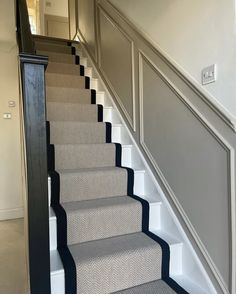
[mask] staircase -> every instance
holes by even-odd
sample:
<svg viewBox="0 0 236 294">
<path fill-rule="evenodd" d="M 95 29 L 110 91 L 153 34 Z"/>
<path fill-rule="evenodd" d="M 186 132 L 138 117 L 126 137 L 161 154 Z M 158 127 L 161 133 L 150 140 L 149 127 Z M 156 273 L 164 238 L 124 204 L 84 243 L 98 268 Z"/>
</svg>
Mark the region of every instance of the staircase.
<svg viewBox="0 0 236 294">
<path fill-rule="evenodd" d="M 64 293 L 71 294 L 77 293 L 84 294 L 116 293 L 125 294 L 159 294 L 188 293 L 169 276 L 170 258 L 170 249 L 168 244 L 155 234 L 149 231 L 149 214 L 150 210 L 148 201 L 134 195 L 134 172 L 131 168 L 122 166 L 122 154 L 124 150 L 120 144 L 112 142 L 112 126 L 110 122 L 104 122 L 104 109 L 102 105 L 96 103 L 97 98 L 96 91 L 91 89 L 93 81 L 87 76 L 85 67 L 81 65 L 80 57 L 75 55 L 75 49 L 68 41 L 43 38 L 38 38 L 36 42 L 37 54 L 49 56 L 49 62 L 46 73 L 47 125 L 48 149 L 48 170 L 51 183 L 51 208 L 57 223 L 57 238 L 55 242 L 63 265 L 65 276 Z M 51 294 L 59 294 L 53 288 Z"/>
</svg>

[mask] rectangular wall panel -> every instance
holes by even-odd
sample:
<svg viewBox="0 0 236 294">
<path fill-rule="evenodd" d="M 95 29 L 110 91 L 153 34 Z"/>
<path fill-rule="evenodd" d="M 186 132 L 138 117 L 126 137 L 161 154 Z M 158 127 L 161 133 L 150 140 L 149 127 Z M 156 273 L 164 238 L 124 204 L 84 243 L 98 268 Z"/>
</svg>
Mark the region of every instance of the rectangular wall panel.
<svg viewBox="0 0 236 294">
<path fill-rule="evenodd" d="M 119 28 L 105 13 L 103 10 L 99 9 L 100 39 L 99 37 L 100 45 L 100 68 L 107 80 L 109 84 L 116 96 L 117 100 L 125 115 L 132 128 L 135 129 L 135 119 L 134 110 L 135 106 L 134 83 L 133 74 L 134 76 L 133 59 L 133 43 L 129 37 L 123 32 Z"/>
<path fill-rule="evenodd" d="M 230 284 L 230 225 L 230 163 L 229 159 L 230 155 L 230 151 L 224 143 L 208 129 L 201 117 L 191 109 L 173 88 L 159 71 L 153 67 L 151 63 L 141 55 L 141 76 L 140 80 L 141 86 L 141 127 L 142 133 L 141 137 L 142 145 L 172 191 L 174 197 L 182 208 L 184 212 L 191 221 L 193 227 L 217 267 L 220 271 L 226 284 Z"/>
</svg>

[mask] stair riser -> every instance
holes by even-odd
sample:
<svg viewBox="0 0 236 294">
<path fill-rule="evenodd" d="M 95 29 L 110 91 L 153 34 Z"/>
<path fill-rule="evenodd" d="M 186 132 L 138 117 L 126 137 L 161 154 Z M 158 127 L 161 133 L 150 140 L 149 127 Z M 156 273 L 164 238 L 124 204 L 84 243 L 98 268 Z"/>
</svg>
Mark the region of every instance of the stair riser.
<svg viewBox="0 0 236 294">
<path fill-rule="evenodd" d="M 161 210 L 161 206 L 157 203 L 150 203 L 150 214 L 151 216 L 149 222 L 149 226 L 152 227 L 157 224 L 157 228 L 156 226 L 155 229 L 160 228 Z M 49 218 L 50 241 L 50 250 L 56 250 L 57 248 L 57 223 L 56 216 L 53 214 L 54 215 Z M 172 260 L 177 262 L 173 263 L 172 262 L 172 267 L 171 267 L 173 274 L 177 274 L 180 270 L 181 266 L 181 263 L 179 263 L 179 259 L 172 258 L 174 259 Z M 173 253 L 175 257 L 177 252 L 178 254 L 177 256 L 181 257 L 182 248 L 182 244 L 173 244 L 172 247 Z M 160 221 L 159 222 L 159 223 L 156 222 Z"/>
<path fill-rule="evenodd" d="M 92 124 L 82 124 L 66 123 L 66 124 L 59 122 L 55 123 L 51 122 L 50 125 L 50 140 L 51 144 L 99 144 L 106 143 L 106 138 L 109 133 L 109 131 L 104 123 L 96 124 L 98 123 Z"/>
<path fill-rule="evenodd" d="M 85 76 L 87 76 L 91 78 L 93 77 L 92 70 L 92 68 L 90 67 L 85 67 Z"/>
<path fill-rule="evenodd" d="M 82 168 L 105 167 L 111 167 L 115 166 L 116 162 L 116 148 L 114 144 L 104 144 L 96 146 L 95 144 L 91 146 L 89 145 L 78 146 L 76 145 L 72 146 L 68 145 L 59 146 L 55 145 L 55 170 L 71 169 Z"/>
<path fill-rule="evenodd" d="M 75 64 L 76 60 L 75 56 L 74 56 L 70 54 L 53 54 L 52 52 L 38 51 L 37 50 L 37 54 L 42 55 L 48 56 L 50 62 L 64 63 L 69 64 Z"/>
<path fill-rule="evenodd" d="M 51 293 L 54 294 L 65 294 L 65 282 L 64 269 L 63 272 L 59 272 L 61 273 L 51 275 Z"/>
<path fill-rule="evenodd" d="M 134 171 L 134 194 L 137 195 L 143 195 L 144 189 L 144 181 L 145 173 L 141 171 Z M 52 178 L 48 177 L 48 191 L 49 205 L 50 207 L 51 199 L 51 179 Z"/>
<path fill-rule="evenodd" d="M 107 199 L 100 199 L 99 201 L 95 200 L 91 202 L 87 201 L 82 206 L 77 203 L 73 204 L 73 206 L 77 205 L 77 209 L 72 209 L 72 205 L 61 204 L 67 213 L 67 241 L 69 245 L 96 240 L 104 239 L 117 236 L 141 232 L 142 228 L 142 206 L 140 202 L 132 199 L 132 197 L 124 196 Z M 90 203 L 94 203 L 92 207 Z M 109 207 L 107 204 L 108 201 Z"/>
<path fill-rule="evenodd" d="M 86 84 L 85 77 L 81 76 L 68 75 L 56 74 L 55 74 L 50 73 L 46 74 L 46 86 L 56 87 L 60 87 L 67 88 L 65 87 L 72 88 L 77 88 L 84 89 L 86 88 Z"/>
<path fill-rule="evenodd" d="M 37 50 L 42 51 L 47 51 L 59 53 L 66 54 L 72 54 L 72 47 L 66 45 L 62 45 L 50 44 L 48 45 L 40 43 L 41 44 L 37 44 Z"/>
<path fill-rule="evenodd" d="M 84 57 L 80 57 L 80 64 L 86 67 L 88 67 L 88 59 Z"/>
<path fill-rule="evenodd" d="M 91 122 L 98 122 L 99 114 L 102 115 L 102 110 L 100 111 L 101 113 L 99 113 L 98 107 L 95 105 L 87 105 L 81 104 L 83 105 L 69 103 L 71 104 L 59 103 L 49 103 L 51 102 L 47 103 L 47 120 L 50 121 L 66 121 L 64 122 L 70 121 Z"/>
</svg>

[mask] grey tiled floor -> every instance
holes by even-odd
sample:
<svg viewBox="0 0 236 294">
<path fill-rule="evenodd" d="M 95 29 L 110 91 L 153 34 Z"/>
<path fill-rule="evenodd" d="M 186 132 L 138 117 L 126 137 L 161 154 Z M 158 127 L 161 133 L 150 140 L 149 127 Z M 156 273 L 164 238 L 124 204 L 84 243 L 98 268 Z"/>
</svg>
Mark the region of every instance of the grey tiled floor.
<svg viewBox="0 0 236 294">
<path fill-rule="evenodd" d="M 24 294 L 28 293 L 27 278 L 26 253 L 25 249 L 24 228 L 24 223 L 23 219 L 18 219 L 16 220 L 0 221 L 0 294 Z"/>
</svg>

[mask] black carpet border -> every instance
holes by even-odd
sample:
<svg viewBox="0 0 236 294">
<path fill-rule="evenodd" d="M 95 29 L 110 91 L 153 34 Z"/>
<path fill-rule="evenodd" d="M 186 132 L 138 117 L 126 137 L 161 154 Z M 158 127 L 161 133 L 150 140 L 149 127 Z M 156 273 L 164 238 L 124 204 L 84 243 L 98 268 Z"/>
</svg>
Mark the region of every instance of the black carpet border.
<svg viewBox="0 0 236 294">
<path fill-rule="evenodd" d="M 55 213 L 57 221 L 57 249 L 61 258 L 64 267 L 65 277 L 65 294 L 77 294 L 77 279 L 76 266 L 73 258 L 67 245 L 67 220 L 66 213 L 64 209 L 60 203 L 60 177 L 59 173 L 55 171 L 55 146 L 52 144 L 50 144 L 50 122 L 48 121 L 46 122 L 47 138 L 47 148 L 48 170 L 48 174 L 51 179 L 51 206 Z"/>
<path fill-rule="evenodd" d="M 176 282 L 169 276 L 170 264 L 170 248 L 168 243 L 158 236 L 149 231 L 149 224 L 150 206 L 148 201 L 139 197 L 139 196 L 134 195 L 134 170 L 131 168 L 123 167 L 121 163 L 122 153 L 122 147 L 120 143 L 116 143 L 116 166 L 125 169 L 127 172 L 128 177 L 127 186 L 127 195 L 136 200 L 140 202 L 142 206 L 142 232 L 144 233 L 152 239 L 159 244 L 162 250 L 162 264 L 161 268 L 162 276 L 162 280 L 171 288 L 178 294 L 190 294 L 185 290 Z"/>
<path fill-rule="evenodd" d="M 56 214 L 57 224 L 57 249 L 59 253 L 64 267 L 65 277 L 65 294 L 77 294 L 77 275 L 75 262 L 67 245 L 67 220 L 66 213 L 64 209 L 60 203 L 60 175 L 54 170 L 49 172 L 51 179 L 51 206 Z"/>
<path fill-rule="evenodd" d="M 96 104 L 96 90 L 92 89 L 91 90 L 91 104 Z"/>
<path fill-rule="evenodd" d="M 98 122 L 103 122 L 103 105 L 99 104 L 97 104 L 97 108 L 98 118 Z"/>
</svg>

